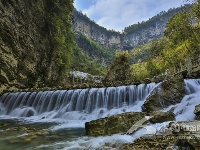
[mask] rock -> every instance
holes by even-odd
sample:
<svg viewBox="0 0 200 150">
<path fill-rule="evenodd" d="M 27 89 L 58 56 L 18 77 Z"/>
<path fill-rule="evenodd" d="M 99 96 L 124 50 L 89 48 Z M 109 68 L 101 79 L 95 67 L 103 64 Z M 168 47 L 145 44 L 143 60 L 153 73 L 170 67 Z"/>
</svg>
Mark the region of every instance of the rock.
<svg viewBox="0 0 200 150">
<path fill-rule="evenodd" d="M 135 123 L 133 125 L 126 133 L 127 134 L 131 134 L 135 132 L 139 129 L 142 128 L 146 123 L 147 125 L 148 120 L 147 117 L 144 117 L 144 118 L 141 119 Z M 148 117 L 149 118 L 150 118 L 152 117 Z"/>
<path fill-rule="evenodd" d="M 195 108 L 194 113 L 197 117 L 197 120 L 200 120 L 200 104 L 198 105 L 196 105 Z"/>
<path fill-rule="evenodd" d="M 85 16 L 81 13 L 76 10 L 74 12 L 74 23 L 75 21 L 73 28 L 75 32 L 83 35 L 97 42 L 101 45 L 107 46 L 116 49 L 130 50 L 144 43 L 148 42 L 161 36 L 162 36 L 167 22 L 175 13 L 178 13 L 175 11 L 171 12 L 167 15 L 162 16 L 158 16 L 156 21 L 157 23 L 156 27 L 154 24 L 153 24 L 149 26 L 138 26 L 137 30 L 131 29 L 131 27 L 127 27 L 123 33 L 121 34 L 118 32 L 107 30 L 105 28 L 99 27 L 98 26 L 95 22 L 91 21 Z"/>
<path fill-rule="evenodd" d="M 117 115 L 104 118 L 85 123 L 86 134 L 92 136 L 101 136 L 114 134 L 121 133 L 126 133 L 132 126 L 134 124 L 139 120 L 140 120 L 145 117 L 145 113 L 139 112 L 127 112 L 129 113 L 125 113 Z"/>
<path fill-rule="evenodd" d="M 170 127 L 173 132 L 174 134 L 173 133 L 174 138 L 176 138 L 176 146 L 183 149 L 184 148 L 190 148 L 191 150 L 196 149 L 200 149 L 200 144 L 199 140 L 200 138 L 200 121 L 184 121 L 182 122 L 171 122 L 169 125 L 169 129 Z M 175 137 L 179 137 L 180 138 L 177 138 Z"/>
<path fill-rule="evenodd" d="M 99 119 L 98 120 L 94 120 L 90 122 L 86 122 L 85 124 L 86 134 L 92 136 L 101 136 L 115 134 L 119 133 L 122 134 L 130 134 L 136 131 L 144 125 L 149 122 L 154 123 L 158 123 L 175 120 L 175 116 L 174 115 L 172 112 L 151 112 L 150 114 L 151 116 L 149 120 L 145 118 L 146 113 L 140 112 L 127 112 L 129 113 L 125 113 L 117 115 Z"/>
<path fill-rule="evenodd" d="M 184 83 L 183 79 L 178 77 L 174 77 L 173 79 L 167 80 L 161 83 L 155 88 L 147 98 L 145 102 L 142 107 L 142 110 L 146 112 L 155 111 L 157 111 L 167 107 L 174 104 L 179 103 L 180 103 L 182 99 L 185 95 L 185 92 Z"/>
<path fill-rule="evenodd" d="M 160 123 L 168 121 L 172 121 L 175 120 L 175 116 L 173 112 L 168 112 L 154 111 L 155 112 L 151 112 L 150 115 L 151 116 L 153 116 L 148 120 L 152 123 Z"/>
<path fill-rule="evenodd" d="M 143 80 L 144 84 L 150 84 L 152 82 L 150 78 L 146 78 Z"/>
<path fill-rule="evenodd" d="M 192 150 L 199 150 L 200 148 L 200 144 L 199 140 L 200 136 L 200 121 L 189 121 L 185 122 L 172 122 L 168 125 L 168 129 L 172 131 L 177 131 L 175 132 L 168 132 L 161 135 L 155 135 L 147 136 L 149 135 L 143 136 L 135 140 L 134 143 L 130 143 L 124 144 L 119 147 L 119 149 L 129 149 L 138 150 L 142 149 L 147 150 L 153 150 L 157 149 L 162 150 L 160 149 L 167 150 L 185 149 Z"/>
<path fill-rule="evenodd" d="M 73 43 L 72 33 L 72 29 L 70 27 L 66 27 L 64 32 L 61 33 L 62 39 L 51 35 L 52 33 L 56 36 L 56 28 L 59 28 L 59 26 L 67 23 L 72 25 L 70 18 L 61 20 L 64 11 L 67 15 L 71 15 L 73 10 L 73 3 L 71 0 L 55 2 L 54 0 L 39 0 L 36 2 L 31 1 L 28 3 L 24 0 L 20 0 L 16 1 L 13 0 L 9 1 L 0 1 L 0 50 L 0 85 L 8 85 L 10 88 L 14 83 L 19 89 L 24 88 L 30 88 L 34 87 L 37 83 L 39 78 L 42 83 L 42 85 L 51 87 L 53 85 L 60 84 L 67 85 L 61 81 L 57 82 L 60 78 L 62 73 L 66 73 L 64 69 L 59 68 L 59 61 L 61 61 L 64 65 L 66 62 L 63 63 L 62 56 L 57 57 L 57 49 L 56 44 L 59 48 L 61 45 L 59 40 L 67 39 L 63 45 L 66 45 L 59 49 L 68 49 L 68 51 L 72 51 L 72 46 L 69 45 Z M 58 26 L 57 21 L 61 21 Z M 0 89 L 0 93 L 3 93 L 2 90 Z M 52 11 L 56 9 L 60 11 Z M 69 53 L 69 57 L 73 56 Z M 67 67 L 62 65 L 62 68 Z M 66 13 L 64 10 L 68 10 Z M 66 54 L 63 55 L 66 57 Z"/>
</svg>

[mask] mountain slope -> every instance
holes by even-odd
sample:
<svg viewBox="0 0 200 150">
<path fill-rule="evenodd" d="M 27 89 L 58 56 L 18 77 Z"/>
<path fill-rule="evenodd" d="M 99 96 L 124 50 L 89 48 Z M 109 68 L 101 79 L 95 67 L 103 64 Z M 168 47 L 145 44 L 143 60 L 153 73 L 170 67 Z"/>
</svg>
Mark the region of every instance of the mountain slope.
<svg viewBox="0 0 200 150">
<path fill-rule="evenodd" d="M 123 33 L 115 32 L 117 31 L 106 30 L 105 28 L 98 25 L 93 21 L 89 19 L 86 15 L 84 15 L 76 10 L 73 11 L 74 21 L 73 28 L 74 32 L 84 35 L 84 36 L 97 42 L 102 45 L 116 49 L 127 49 L 125 50 L 131 49 L 137 47 L 137 46 L 145 43 L 162 36 L 164 32 L 165 26 L 168 21 L 174 14 L 182 12 L 182 10 L 191 6 L 186 4 L 185 8 L 180 8 L 182 7 L 170 9 L 166 12 L 162 12 L 156 16 L 153 17 L 146 21 L 136 24 L 130 26 L 125 28 Z"/>
</svg>

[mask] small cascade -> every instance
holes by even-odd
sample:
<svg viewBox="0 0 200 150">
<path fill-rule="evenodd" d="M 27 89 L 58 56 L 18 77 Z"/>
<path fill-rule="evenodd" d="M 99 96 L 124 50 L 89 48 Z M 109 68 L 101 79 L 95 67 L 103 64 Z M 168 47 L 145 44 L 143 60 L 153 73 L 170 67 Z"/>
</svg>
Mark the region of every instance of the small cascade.
<svg viewBox="0 0 200 150">
<path fill-rule="evenodd" d="M 20 117 L 24 117 L 39 116 L 42 118 L 46 118 L 50 119 L 59 118 L 73 120 L 89 120 L 116 114 L 121 113 L 125 111 L 140 111 L 141 109 L 140 107 L 150 92 L 155 86 L 155 82 L 147 85 L 143 84 L 137 86 L 133 85 L 129 86 L 111 87 L 105 88 L 78 89 L 74 90 L 59 90 L 55 91 L 35 92 L 26 92 L 10 93 L 6 93 L 0 97 L 0 116 Z M 135 109 L 137 105 L 140 108 Z"/>
<path fill-rule="evenodd" d="M 181 103 L 174 105 L 171 106 L 165 110 L 163 111 L 167 111 L 173 108 L 175 110 L 173 111 L 176 116 L 176 121 L 190 121 L 195 119 L 196 115 L 194 114 L 195 106 L 199 104 L 200 104 L 200 79 L 190 79 L 188 80 L 184 80 L 186 92 L 186 94 L 182 100 Z"/>
<path fill-rule="evenodd" d="M 199 90 L 200 92 L 200 79 L 189 79 L 191 80 L 186 80 L 184 81 L 186 86 L 186 93 L 187 95 L 198 92 Z"/>
</svg>

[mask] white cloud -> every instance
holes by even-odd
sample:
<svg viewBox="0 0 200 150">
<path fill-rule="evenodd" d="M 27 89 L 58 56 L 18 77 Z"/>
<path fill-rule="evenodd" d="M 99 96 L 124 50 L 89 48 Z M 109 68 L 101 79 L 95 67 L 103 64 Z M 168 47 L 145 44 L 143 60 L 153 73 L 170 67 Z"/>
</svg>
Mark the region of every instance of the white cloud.
<svg viewBox="0 0 200 150">
<path fill-rule="evenodd" d="M 94 20 L 100 25 L 109 29 L 113 29 L 117 31 L 121 31 L 126 27 L 135 23 L 147 20 L 152 17 L 164 10 L 166 11 L 170 8 L 178 7 L 185 4 L 183 3 L 186 3 L 182 0 L 93 0 L 93 5 L 89 6 L 87 9 L 83 10 L 82 9 L 83 13 L 87 14 L 87 16 L 93 20 Z"/>
</svg>

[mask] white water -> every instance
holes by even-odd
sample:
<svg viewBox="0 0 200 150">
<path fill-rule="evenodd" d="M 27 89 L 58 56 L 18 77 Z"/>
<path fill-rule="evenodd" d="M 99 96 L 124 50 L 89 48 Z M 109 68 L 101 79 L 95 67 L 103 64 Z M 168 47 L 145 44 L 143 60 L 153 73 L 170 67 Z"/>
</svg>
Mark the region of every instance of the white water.
<svg viewBox="0 0 200 150">
<path fill-rule="evenodd" d="M 77 127 L 84 127 L 85 122 L 95 119 L 125 112 L 134 111 L 141 111 L 141 107 L 150 91 L 155 87 L 155 84 L 151 84 L 147 86 L 143 85 L 137 86 L 139 87 L 134 86 L 113 88 L 114 87 L 107 88 L 84 90 L 71 90 L 66 93 L 66 91 L 54 91 L 48 92 L 41 94 L 26 93 L 23 97 L 21 93 L 15 93 L 11 99 L 11 94 L 5 95 L 0 98 L 0 113 L 1 117 L 22 117 L 28 114 L 33 116 L 25 117 L 26 120 L 37 122 L 44 122 L 53 121 L 60 122 L 60 124 L 51 128 L 52 130 L 56 130 L 64 128 Z M 116 135 L 100 137 L 95 138 L 86 136 L 75 139 L 71 141 L 56 143 L 52 145 L 41 145 L 33 149 L 51 148 L 53 147 L 56 149 L 60 147 L 65 147 L 65 150 L 80 149 L 93 149 L 101 147 L 107 143 L 115 144 L 118 143 L 127 143 L 131 142 L 145 134 L 155 134 L 159 129 L 169 123 L 167 121 L 166 123 L 150 125 L 138 131 L 131 135 Z M 200 80 L 185 80 L 186 96 L 183 98 L 181 103 L 168 107 L 162 111 L 167 111 L 174 107 L 174 112 L 177 121 L 186 121 L 195 119 L 194 111 L 194 107 L 198 104 L 200 104 Z M 32 99 L 32 97 L 36 94 L 35 98 L 38 98 L 37 102 L 33 102 L 30 106 Z M 29 94 L 28 99 L 25 103 L 25 97 Z M 67 97 L 68 95 L 68 99 L 64 102 L 62 99 Z M 47 99 L 50 100 L 50 104 L 46 103 Z M 20 99 L 23 99 L 18 103 L 15 101 Z M 56 96 L 56 103 L 54 100 Z M 9 107 L 10 111 L 7 111 Z M 10 106 L 12 103 L 12 107 Z"/>
<path fill-rule="evenodd" d="M 8 93 L 3 95 L 0 99 L 0 116 L 8 118 L 11 117 L 22 117 L 28 121 L 39 122 L 52 122 L 52 121 L 64 123 L 54 128 L 57 129 L 69 127 L 84 127 L 85 123 L 92 120 L 126 112 L 137 111 L 141 111 L 141 107 L 151 90 L 155 87 L 154 83 L 146 85 L 142 84 L 138 86 L 123 86 L 119 87 L 99 88 L 85 89 L 54 91 L 38 92 L 32 92 Z"/>
<path fill-rule="evenodd" d="M 176 121 L 189 121 L 194 120 L 196 116 L 195 116 L 194 112 L 195 108 L 196 105 L 200 104 L 200 79 L 192 79 L 190 80 L 185 80 L 185 84 L 186 94 L 184 98 L 182 99 L 181 103 L 174 105 L 171 106 L 165 109 L 164 111 L 167 111 L 173 108 L 174 108 L 174 110 L 173 112 L 176 116 Z"/>
</svg>

